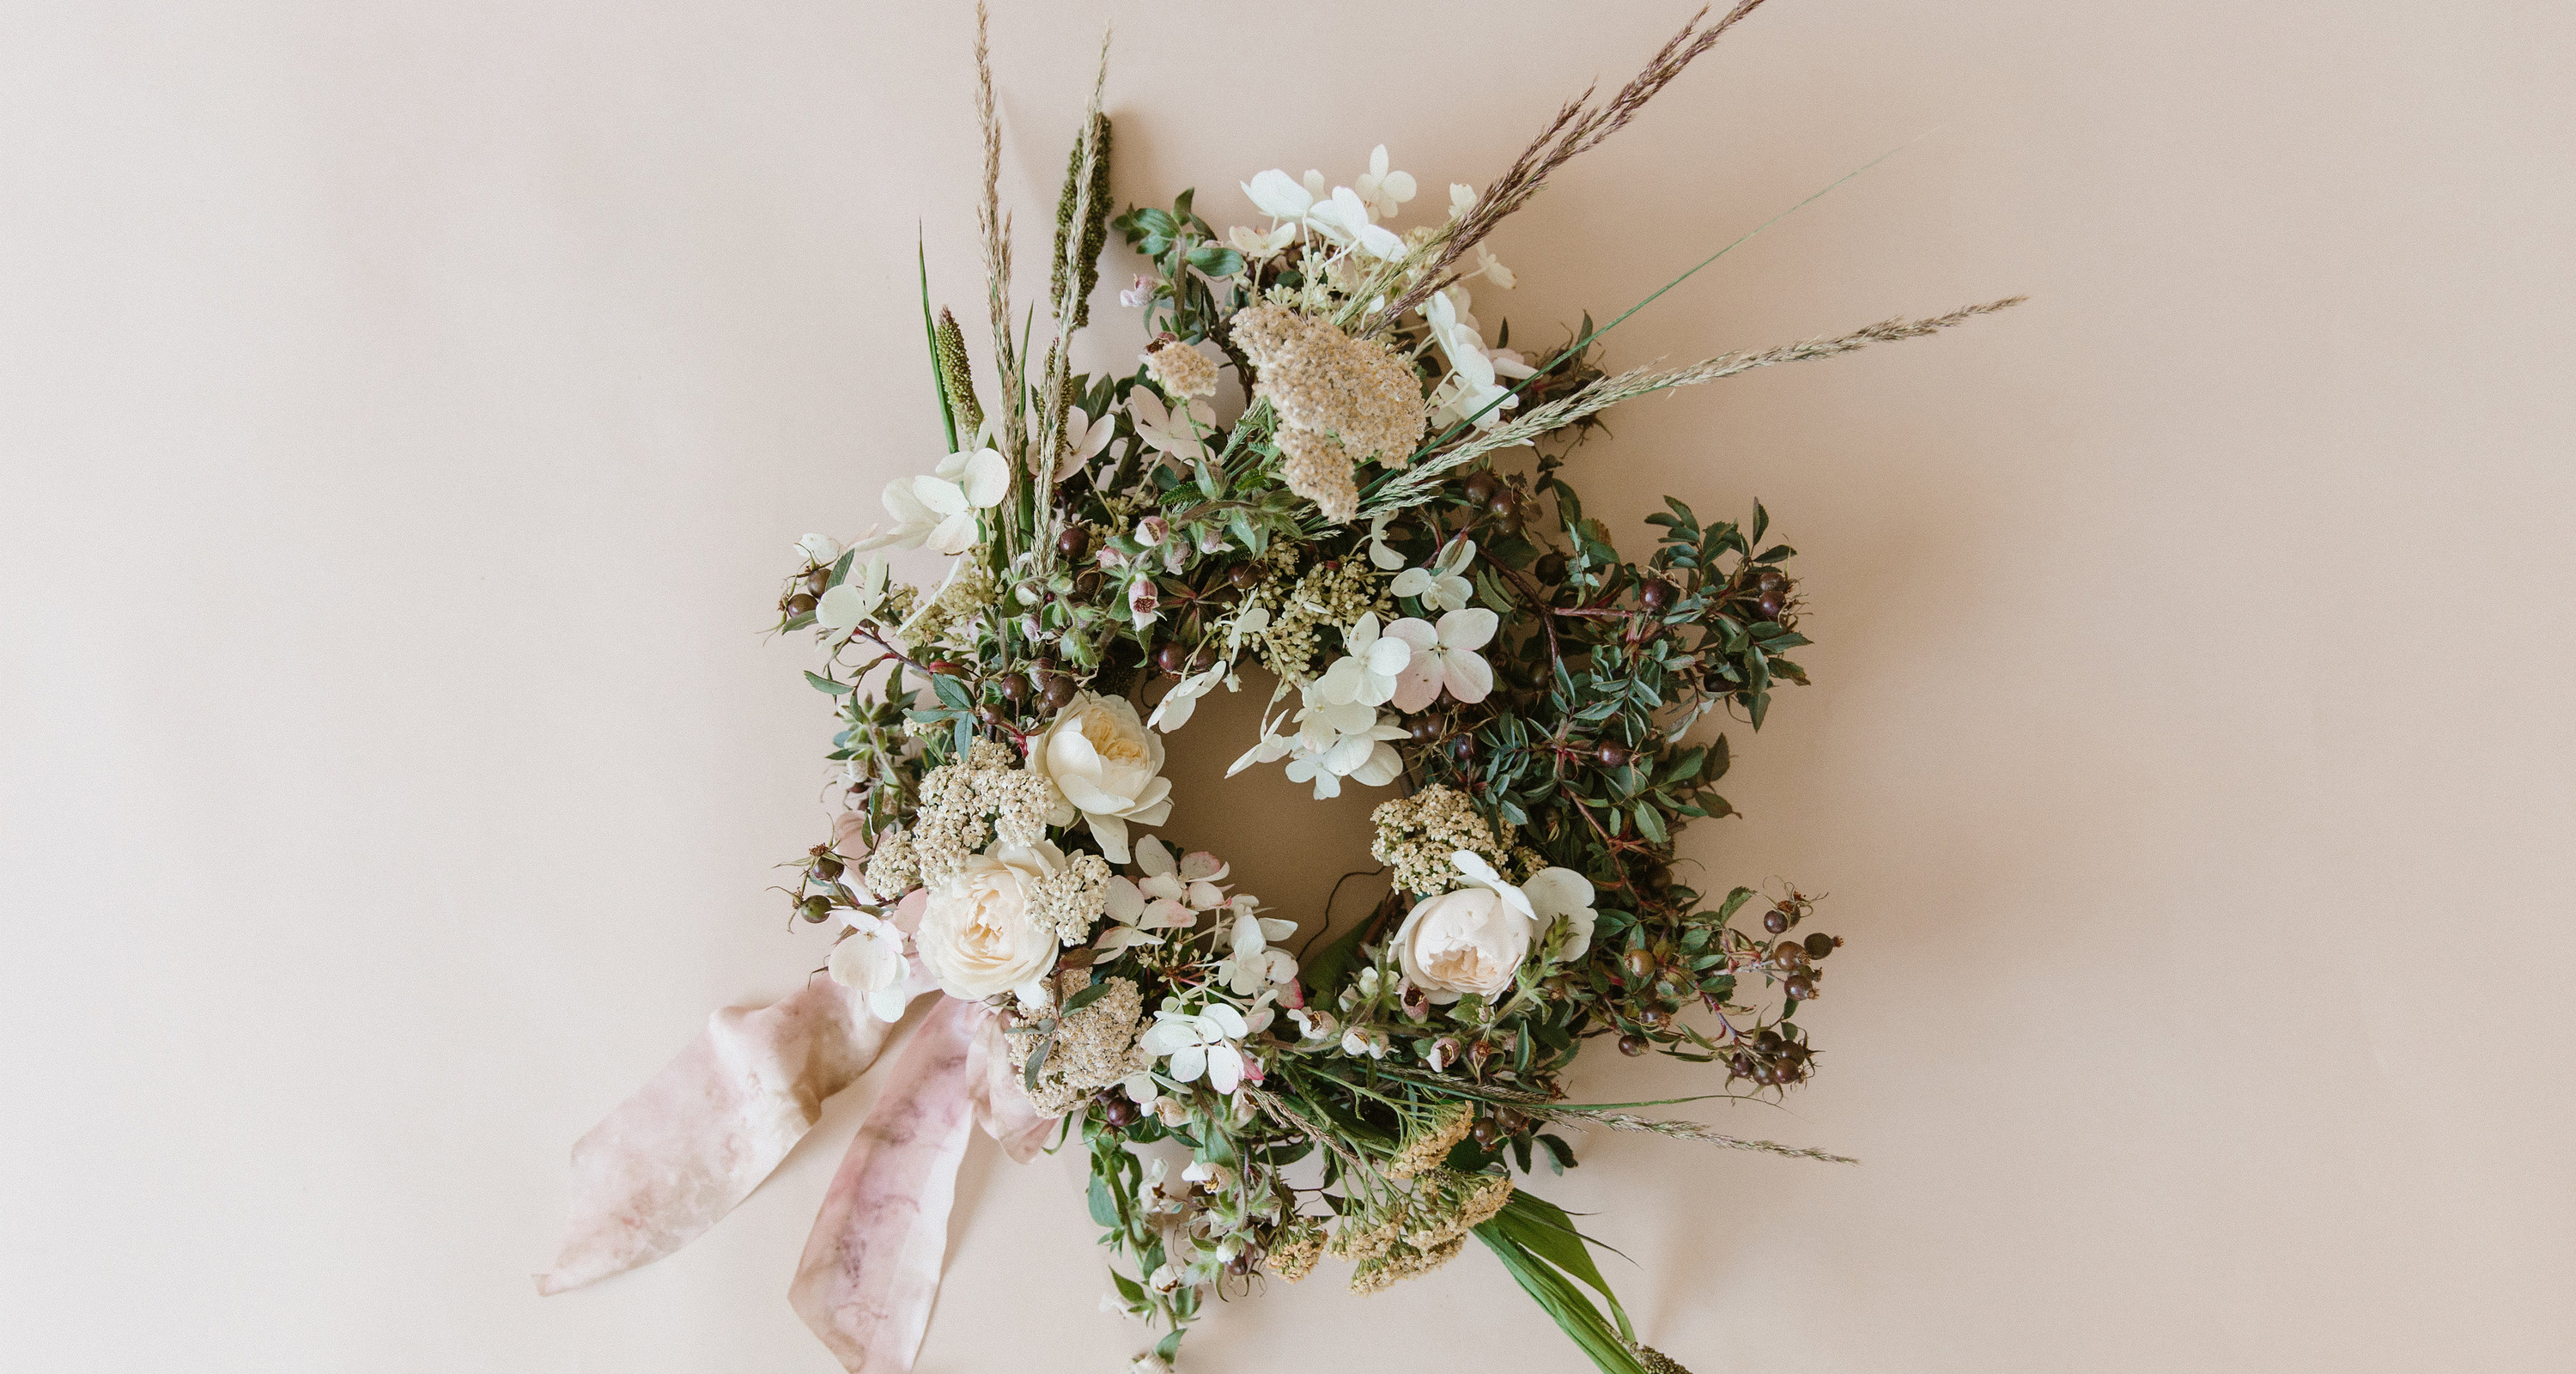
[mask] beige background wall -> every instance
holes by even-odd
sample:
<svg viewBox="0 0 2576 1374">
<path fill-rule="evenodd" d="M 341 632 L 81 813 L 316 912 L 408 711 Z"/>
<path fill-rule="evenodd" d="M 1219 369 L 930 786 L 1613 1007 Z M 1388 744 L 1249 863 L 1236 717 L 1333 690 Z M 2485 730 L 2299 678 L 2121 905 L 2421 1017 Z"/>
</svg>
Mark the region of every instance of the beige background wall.
<svg viewBox="0 0 2576 1374">
<path fill-rule="evenodd" d="M 1921 141 L 1671 295 L 1611 339 L 1616 360 L 1694 357 L 2027 290 L 2029 307 L 1950 336 L 1639 405 L 1579 467 L 1597 511 L 1628 531 L 1665 490 L 1719 513 L 1767 501 L 1811 578 L 1816 687 L 1786 698 L 1727 789 L 1751 817 L 1689 833 L 1713 884 L 1794 875 L 1849 940 L 1815 1020 L 1828 1071 L 1784 1111 L 1739 1107 L 1724 1123 L 1865 1157 L 1852 1171 L 1603 1138 L 1553 1194 L 1644 1266 L 1616 1271 L 1649 1340 L 1709 1371 L 2557 1369 L 2576 1343 L 2570 1288 L 2571 628 L 2571 14 L 2564 5 L 1775 2 L 1497 238 L 1524 284 L 1477 304 L 1527 338 L 1625 305 L 1710 248 L 1896 144 Z M 882 483 L 934 451 L 912 295 L 916 221 L 940 298 L 973 298 L 968 12 L 956 3 L 15 3 L 0 52 L 0 1142 L 0 1361 L 17 1370 L 826 1371 L 782 1294 L 852 1103 L 735 1217 L 677 1259 L 541 1304 L 526 1281 L 557 1238 L 566 1145 L 725 1004 L 778 995 L 820 956 L 762 885 L 815 834 L 824 705 L 759 626 L 798 533 L 863 526 Z M 1381 140 L 1428 188 L 1489 178 L 1565 94 L 1627 73 L 1684 14 L 1678 5 L 1327 1 L 1299 6 L 996 0 L 1011 197 L 1042 225 L 1100 22 L 1116 19 L 1117 189 L 1249 216 L 1235 181 L 1272 165 L 1351 178 Z M 978 1153 L 925 1371 L 1107 1369 L 1139 1339 L 1104 1313 L 1073 1159 L 1016 1168 Z M 1573 1370 L 1576 1358 L 1485 1256 L 1368 1302 L 1315 1283 L 1221 1311 L 1188 1352 L 1197 1370 Z M 1238 714 L 1193 726 L 1184 795 L 1265 897 L 1310 912 L 1354 813 L 1256 810 L 1214 782 Z M 1611 1097 L 1699 1081 L 1610 1057 L 1589 1080 Z M 1105 294 L 1093 363 L 1125 366 L 1135 329 Z"/>
</svg>

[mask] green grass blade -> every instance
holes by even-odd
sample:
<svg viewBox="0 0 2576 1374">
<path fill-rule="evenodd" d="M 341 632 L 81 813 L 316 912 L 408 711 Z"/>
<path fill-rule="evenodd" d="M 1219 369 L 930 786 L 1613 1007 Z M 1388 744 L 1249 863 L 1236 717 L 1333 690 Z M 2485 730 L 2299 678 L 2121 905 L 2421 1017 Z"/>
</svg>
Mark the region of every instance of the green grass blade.
<svg viewBox="0 0 2576 1374">
<path fill-rule="evenodd" d="M 936 327 L 932 317 L 927 285 L 926 260 L 926 242 L 922 237 L 922 227 L 917 223 L 917 253 L 920 277 L 920 294 L 926 344 L 933 373 L 934 388 L 947 438 L 948 450 L 953 453 L 959 450 L 953 405 L 947 391 L 939 362 Z"/>
</svg>

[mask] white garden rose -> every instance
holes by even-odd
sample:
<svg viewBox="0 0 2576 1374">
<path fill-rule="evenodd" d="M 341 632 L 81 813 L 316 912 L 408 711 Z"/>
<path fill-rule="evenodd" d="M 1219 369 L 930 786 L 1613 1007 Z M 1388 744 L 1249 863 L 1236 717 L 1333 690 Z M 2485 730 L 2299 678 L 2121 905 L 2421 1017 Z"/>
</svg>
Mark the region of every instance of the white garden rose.
<svg viewBox="0 0 2576 1374">
<path fill-rule="evenodd" d="M 1120 865 L 1129 861 L 1128 822 L 1149 826 L 1162 824 L 1170 814 L 1170 781 L 1160 776 L 1165 756 L 1161 737 L 1147 729 L 1128 700 L 1082 692 L 1029 744 L 1028 766 L 1053 781 L 1071 807 L 1082 815 L 1109 862 Z M 1070 824 L 1070 814 L 1057 823 Z"/>
<path fill-rule="evenodd" d="M 1054 967 L 1059 941 L 1052 928 L 1038 921 L 1031 909 L 1029 883 L 1062 867 L 1063 855 L 1050 844 L 1034 848 L 998 845 L 989 854 L 970 856 L 955 875 L 930 893 L 914 941 L 926 967 L 950 996 L 976 1001 L 1033 986 Z"/>
<path fill-rule="evenodd" d="M 1393 941 L 1401 973 L 1435 1003 L 1449 1004 L 1470 993 L 1492 998 L 1509 989 L 1531 946 L 1537 923 L 1491 888 L 1470 887 L 1417 902 L 1398 929 Z"/>
</svg>

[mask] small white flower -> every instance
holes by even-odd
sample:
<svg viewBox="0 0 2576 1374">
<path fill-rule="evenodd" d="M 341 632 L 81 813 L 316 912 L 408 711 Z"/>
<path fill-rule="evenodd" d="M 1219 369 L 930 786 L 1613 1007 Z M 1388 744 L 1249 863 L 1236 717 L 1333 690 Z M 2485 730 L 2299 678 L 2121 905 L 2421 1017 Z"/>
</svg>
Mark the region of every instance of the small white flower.
<svg viewBox="0 0 2576 1374">
<path fill-rule="evenodd" d="M 904 932 L 890 923 L 864 912 L 852 912 L 845 918 L 852 932 L 834 946 L 827 959 L 828 974 L 837 982 L 862 993 L 869 1012 L 879 1020 L 890 1022 L 901 1020 L 909 1000 L 906 986 L 908 973 Z"/>
<path fill-rule="evenodd" d="M 1235 995 L 1249 997 L 1295 978 L 1298 966 L 1293 956 L 1268 944 L 1271 939 L 1285 939 L 1295 933 L 1295 922 L 1258 916 L 1248 908 L 1238 911 L 1230 941 L 1231 955 L 1217 965 L 1218 974 Z"/>
<path fill-rule="evenodd" d="M 1167 1008 L 1156 1010 L 1156 1021 L 1138 1040 L 1148 1053 L 1169 1059 L 1169 1077 L 1181 1083 L 1195 1082 L 1203 1075 L 1220 1094 L 1233 1094 L 1245 1076 L 1245 1064 L 1238 1043 L 1249 1031 L 1240 1012 L 1228 1004 L 1213 1001 L 1201 1013 L 1184 1013 Z"/>
<path fill-rule="evenodd" d="M 1499 287 L 1508 290 L 1516 287 L 1516 274 L 1501 263 L 1481 241 L 1475 247 L 1478 263 L 1477 269 L 1464 275 L 1469 277 L 1482 275 Z"/>
<path fill-rule="evenodd" d="M 1241 226 L 1232 227 L 1229 232 L 1229 244 L 1249 261 L 1264 261 L 1284 251 L 1295 239 L 1297 227 L 1294 223 L 1282 223 L 1267 231 L 1257 231 Z"/>
<path fill-rule="evenodd" d="M 1451 208 L 1450 217 L 1453 221 L 1463 216 L 1472 209 L 1477 199 L 1477 193 L 1473 187 L 1465 184 L 1453 183 L 1449 187 Z"/>
<path fill-rule="evenodd" d="M 1157 283 L 1154 278 L 1143 274 L 1133 276 L 1132 286 L 1120 292 L 1119 299 L 1122 306 L 1129 308 L 1139 308 L 1148 304 L 1156 294 Z"/>
<path fill-rule="evenodd" d="M 1380 145 L 1373 150 L 1369 172 L 1357 179 L 1356 194 L 1380 219 L 1395 217 L 1401 203 L 1411 200 L 1417 192 L 1414 178 L 1408 173 L 1388 170 L 1390 162 L 1387 147 Z"/>
<path fill-rule="evenodd" d="M 1392 700 L 1397 711 L 1414 712 L 1428 707 L 1445 690 L 1453 699 L 1470 704 L 1484 700 L 1492 691 L 1492 668 L 1477 651 L 1491 641 L 1499 625 L 1499 617 L 1487 608 L 1473 607 L 1444 614 L 1436 626 L 1418 618 L 1401 619 L 1385 631 L 1410 643 L 1414 653 Z"/>
<path fill-rule="evenodd" d="M 1230 664 L 1220 662 L 1203 671 L 1183 678 L 1172 687 L 1148 718 L 1148 725 L 1163 733 L 1176 732 L 1184 726 L 1194 713 L 1197 701 L 1225 679 L 1230 669 Z"/>
<path fill-rule="evenodd" d="M 1385 511 L 1374 516 L 1366 534 L 1370 562 L 1382 571 L 1394 571 L 1405 567 L 1404 557 L 1392 547 L 1385 535 L 1386 527 L 1397 512 Z"/>
<path fill-rule="evenodd" d="M 871 616 L 882 604 L 888 577 L 888 566 L 882 557 L 870 559 L 856 571 L 856 576 L 845 579 L 825 592 L 815 607 L 816 622 L 828 629 L 847 632 Z"/>
<path fill-rule="evenodd" d="M 886 487 L 882 500 L 896 528 L 861 540 L 852 546 L 863 551 L 883 547 L 910 549 L 927 545 L 942 554 L 961 554 L 976 544 L 976 511 L 999 506 L 1009 491 L 1010 468 L 996 449 L 986 447 L 945 456 L 931 475 L 900 480 Z"/>
<path fill-rule="evenodd" d="M 1167 408 L 1162 399 L 1141 385 L 1130 389 L 1127 407 L 1139 436 L 1149 447 L 1185 462 L 1203 462 L 1209 457 L 1203 438 L 1214 430 L 1214 409 L 1206 399 L 1187 399 L 1178 409 Z"/>
<path fill-rule="evenodd" d="M 1324 179 L 1320 171 L 1310 170 L 1306 175 L 1303 184 L 1291 179 L 1284 171 L 1270 170 L 1256 174 L 1242 189 L 1255 206 L 1275 220 L 1301 226 L 1309 223 L 1309 213 L 1324 194 Z"/>
<path fill-rule="evenodd" d="M 817 533 L 810 533 L 803 536 L 794 546 L 813 564 L 826 565 L 836 560 L 842 551 L 842 546 L 832 537 Z"/>
<path fill-rule="evenodd" d="M 1308 221 L 1329 240 L 1340 245 L 1354 246 L 1371 256 L 1382 259 L 1400 258 L 1404 250 L 1402 238 L 1373 222 L 1369 207 L 1350 187 L 1335 188 L 1331 200 L 1317 202 L 1307 216 Z"/>
<path fill-rule="evenodd" d="M 1115 409 L 1096 420 L 1079 406 L 1069 406 L 1064 422 L 1067 451 L 1052 475 L 1052 482 L 1060 483 L 1101 453 L 1111 441 L 1115 430 Z"/>
<path fill-rule="evenodd" d="M 1345 635 L 1347 656 L 1334 662 L 1317 684 L 1322 695 L 1329 702 L 1378 706 L 1390 700 L 1412 656 L 1412 646 L 1402 639 L 1381 634 L 1379 619 L 1375 612 L 1366 612 Z"/>
<path fill-rule="evenodd" d="M 1407 568 L 1391 581 L 1390 591 L 1398 597 L 1418 597 L 1438 611 L 1463 610 L 1470 602 L 1473 588 L 1463 572 L 1475 555 L 1476 545 L 1473 540 L 1461 538 L 1441 550 L 1428 568 Z"/>
</svg>

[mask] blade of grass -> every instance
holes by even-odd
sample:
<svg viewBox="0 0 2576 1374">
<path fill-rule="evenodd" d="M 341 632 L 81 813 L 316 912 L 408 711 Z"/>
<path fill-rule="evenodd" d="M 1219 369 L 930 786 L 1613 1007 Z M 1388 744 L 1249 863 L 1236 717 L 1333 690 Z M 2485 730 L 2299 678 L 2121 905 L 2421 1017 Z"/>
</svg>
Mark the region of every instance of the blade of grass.
<svg viewBox="0 0 2576 1374">
<path fill-rule="evenodd" d="M 925 329 L 926 343 L 933 372 L 934 386 L 946 435 L 949 453 L 958 452 L 958 441 L 954 411 L 939 361 L 936 327 L 932 317 L 927 285 L 926 262 L 926 242 L 922 237 L 922 229 L 917 221 L 917 252 L 920 276 L 921 305 Z"/>
</svg>

